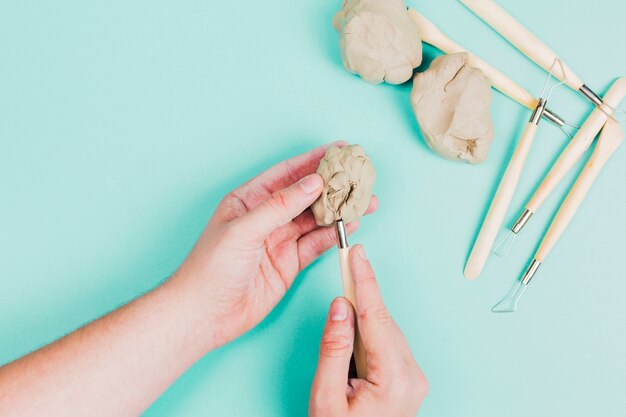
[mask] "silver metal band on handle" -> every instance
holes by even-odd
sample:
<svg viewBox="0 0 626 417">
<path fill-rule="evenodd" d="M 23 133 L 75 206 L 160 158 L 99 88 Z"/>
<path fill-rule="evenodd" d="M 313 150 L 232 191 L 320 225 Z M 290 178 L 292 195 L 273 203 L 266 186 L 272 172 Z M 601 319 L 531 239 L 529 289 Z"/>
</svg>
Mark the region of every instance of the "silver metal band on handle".
<svg viewBox="0 0 626 417">
<path fill-rule="evenodd" d="M 518 234 L 521 230 L 526 224 L 532 215 L 533 214 L 532 210 L 526 209 L 523 214 L 519 217 L 511 229 L 512 233 Z"/>
<path fill-rule="evenodd" d="M 536 273 L 538 269 L 541 264 L 541 262 L 535 259 L 534 258 L 523 276 L 521 281 L 523 285 L 528 285 L 528 284 Z"/>
<path fill-rule="evenodd" d="M 545 99 L 541 98 L 538 101 L 537 105 L 530 118 L 529 122 L 535 125 L 538 125 L 544 113 L 546 106 L 547 102 Z"/>
<path fill-rule="evenodd" d="M 566 123 L 564 119 L 563 119 L 559 116 L 551 111 L 550 109 L 546 108 L 544 108 L 543 115 L 544 118 L 553 123 L 559 127 L 563 127 Z"/>
<path fill-rule="evenodd" d="M 601 107 L 604 103 L 602 99 L 594 92 L 588 87 L 587 86 L 583 84 L 579 91 L 595 105 L 599 107 Z"/>
<path fill-rule="evenodd" d="M 335 222 L 338 239 L 338 245 L 339 249 L 344 249 L 349 247 L 347 239 L 347 233 L 345 225 L 345 223 L 341 219 Z"/>
</svg>

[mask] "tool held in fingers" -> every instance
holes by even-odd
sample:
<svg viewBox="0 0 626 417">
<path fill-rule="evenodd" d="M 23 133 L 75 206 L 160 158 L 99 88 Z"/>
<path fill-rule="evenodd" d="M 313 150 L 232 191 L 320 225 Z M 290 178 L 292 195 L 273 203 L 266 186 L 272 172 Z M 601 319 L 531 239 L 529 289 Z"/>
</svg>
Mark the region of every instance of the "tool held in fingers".
<svg viewBox="0 0 626 417">
<path fill-rule="evenodd" d="M 420 37 L 422 41 L 431 45 L 447 54 L 460 53 L 465 52 L 469 54 L 469 64 L 473 67 L 481 70 L 490 81 L 494 88 L 530 110 L 535 110 L 538 104 L 538 100 L 525 89 L 498 70 L 480 58 L 465 49 L 447 36 L 442 32 L 429 20 L 418 12 L 413 9 L 409 8 L 408 13 L 410 17 L 417 25 Z M 549 109 L 545 108 L 541 115 L 562 129 L 567 125 L 571 125 L 555 113 Z"/>
<path fill-rule="evenodd" d="M 458 0 L 463 4 L 527 57 L 548 72 L 552 64 L 559 56 L 536 36 L 513 17 L 493 0 Z M 555 73 L 555 77 L 563 81 L 572 89 L 579 92 L 593 104 L 607 113 L 610 117 L 614 119 L 615 107 L 603 101 L 596 93 L 583 83 L 582 79 L 567 65 L 563 63 L 562 71 Z"/>
<path fill-rule="evenodd" d="M 492 312 L 514 312 L 522 295 L 544 261 L 564 232 L 601 171 L 610 157 L 624 141 L 624 132 L 618 123 L 613 120 L 607 120 L 593 153 L 558 211 L 541 243 L 532 261 L 519 282 L 517 282 L 512 292 L 492 308 Z"/>
<path fill-rule="evenodd" d="M 563 83 L 554 84 L 548 91 L 548 87 L 554 68 L 561 62 L 557 60 L 554 64 L 541 92 L 537 105 L 518 143 L 497 189 L 465 266 L 464 274 L 467 279 L 477 279 L 485 265 L 514 194 L 520 179 L 528 155 L 538 129 L 539 123 L 548 101 L 554 89 Z"/>
<path fill-rule="evenodd" d="M 596 107 L 561 154 L 556 162 L 526 205 L 525 209 L 505 236 L 499 241 L 494 250 L 497 254 L 505 255 L 515 239 L 550 194 L 586 151 L 607 121 L 612 119 L 602 110 Z M 626 95 L 626 78 L 619 78 L 612 85 L 604 97 L 604 102 L 613 107 L 619 106 Z"/>
<path fill-rule="evenodd" d="M 342 219 L 335 222 L 338 239 L 338 246 L 341 274 L 344 293 L 344 297 L 352 304 L 356 312 L 356 296 L 355 287 L 349 264 L 349 255 L 350 249 L 348 244 L 346 228 Z M 363 343 L 359 333 L 357 321 L 355 321 L 354 359 L 358 378 L 367 379 L 367 366 L 366 355 Z"/>
</svg>

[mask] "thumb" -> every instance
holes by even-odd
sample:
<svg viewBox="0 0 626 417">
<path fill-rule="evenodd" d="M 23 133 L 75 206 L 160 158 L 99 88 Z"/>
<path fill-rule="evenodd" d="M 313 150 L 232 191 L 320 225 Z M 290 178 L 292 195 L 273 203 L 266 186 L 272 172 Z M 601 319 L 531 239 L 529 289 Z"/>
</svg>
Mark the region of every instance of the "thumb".
<svg viewBox="0 0 626 417">
<path fill-rule="evenodd" d="M 319 197 L 324 183 L 320 175 L 316 174 L 312 174 L 305 177 L 295 184 L 276 192 L 269 198 L 253 209 L 248 213 L 236 220 L 242 225 L 242 229 L 253 239 L 255 243 L 261 243 L 276 229 L 286 224 L 295 218 L 305 210 Z"/>
<path fill-rule="evenodd" d="M 326 408 L 332 403 L 333 407 L 347 405 L 346 389 L 348 381 L 348 375 L 355 334 L 355 321 L 354 312 L 351 304 L 347 299 L 340 297 L 335 299 L 331 305 L 326 324 L 323 332 L 317 369 L 312 388 L 312 401 L 320 402 L 319 406 Z"/>
</svg>

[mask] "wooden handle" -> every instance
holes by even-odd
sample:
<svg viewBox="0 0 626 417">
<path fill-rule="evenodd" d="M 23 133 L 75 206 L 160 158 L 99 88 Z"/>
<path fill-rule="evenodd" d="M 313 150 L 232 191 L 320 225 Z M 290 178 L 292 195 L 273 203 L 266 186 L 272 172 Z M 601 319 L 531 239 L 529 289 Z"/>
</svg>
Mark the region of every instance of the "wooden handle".
<svg viewBox="0 0 626 417">
<path fill-rule="evenodd" d="M 589 147 L 606 122 L 609 118 L 605 112 L 601 109 L 595 108 L 574 137 L 563 151 L 526 206 L 527 209 L 536 212 L 545 200 L 583 154 Z M 612 85 L 604 98 L 605 103 L 614 108 L 618 107 L 626 94 L 626 78 L 619 78 Z"/>
<path fill-rule="evenodd" d="M 355 287 L 351 272 L 349 265 L 349 248 L 340 248 L 339 251 L 340 266 L 344 293 L 344 297 L 350 301 L 356 312 L 356 298 Z M 362 340 L 358 329 L 358 325 L 355 320 L 355 330 L 354 355 L 358 378 L 365 379 L 367 378 L 367 366 L 366 355 Z"/>
<path fill-rule="evenodd" d="M 558 55 L 543 42 L 508 13 L 493 0 L 458 0 L 484 21 L 515 47 L 538 65 L 549 72 L 552 68 Z M 568 86 L 577 91 L 582 87 L 583 83 L 578 75 L 561 60 L 562 68 L 557 64 L 554 68 L 553 75 L 562 81 L 565 81 Z M 536 7 L 540 10 L 539 2 Z"/>
<path fill-rule="evenodd" d="M 413 9 L 409 8 L 408 13 L 410 17 L 417 25 L 420 37 L 423 41 L 437 48 L 447 54 L 466 52 L 469 54 L 469 63 L 472 67 L 480 69 L 489 80 L 494 88 L 526 107 L 534 111 L 538 101 L 525 89 L 498 70 L 483 60 L 469 52 L 442 33 L 434 24 L 422 15 Z"/>
<path fill-rule="evenodd" d="M 519 141 L 500 183 L 481 228 L 465 267 L 464 274 L 467 279 L 476 279 L 481 272 L 486 262 L 513 196 L 518 183 L 530 149 L 539 125 L 532 123 L 528 123 L 527 127 Z"/>
<path fill-rule="evenodd" d="M 563 203 L 544 237 L 535 257 L 538 261 L 543 262 L 569 224 L 603 167 L 610 157 L 622 143 L 624 138 L 624 133 L 621 127 L 613 120 L 609 119 L 606 124 L 598 141 L 595 150 Z"/>
</svg>

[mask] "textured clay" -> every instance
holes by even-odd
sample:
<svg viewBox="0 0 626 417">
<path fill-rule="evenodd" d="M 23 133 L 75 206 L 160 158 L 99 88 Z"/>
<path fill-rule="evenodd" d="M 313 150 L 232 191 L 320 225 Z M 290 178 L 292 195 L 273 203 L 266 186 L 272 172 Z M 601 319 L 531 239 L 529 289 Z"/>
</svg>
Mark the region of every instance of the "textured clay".
<svg viewBox="0 0 626 417">
<path fill-rule="evenodd" d="M 312 210 L 318 225 L 327 226 L 340 219 L 347 223 L 358 220 L 365 212 L 369 204 L 372 194 L 372 190 L 375 179 L 375 171 L 371 162 L 360 145 L 352 145 L 342 148 L 331 146 L 321 161 L 317 173 L 324 179 L 324 187 L 321 195 L 312 206 Z"/>
<path fill-rule="evenodd" d="M 409 17 L 406 6 L 402 0 L 344 0 L 342 10 L 335 15 L 333 23 L 340 35 L 340 47 L 341 55 L 344 66 L 347 71 L 358 74 L 365 80 L 371 83 L 380 83 L 384 81 L 391 84 L 400 84 L 410 79 L 414 68 L 418 67 L 422 60 L 422 46 L 416 25 Z"/>
<path fill-rule="evenodd" d="M 437 57 L 426 72 L 415 75 L 411 99 L 414 112 L 426 142 L 430 148 L 445 158 L 464 161 L 476 165 L 486 160 L 489 147 L 493 140 L 494 132 L 489 109 L 492 97 L 490 82 L 480 70 L 469 66 L 467 52 Z"/>
</svg>

